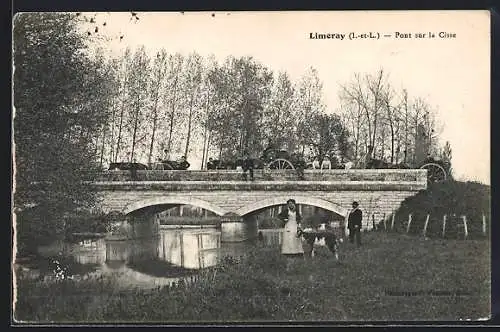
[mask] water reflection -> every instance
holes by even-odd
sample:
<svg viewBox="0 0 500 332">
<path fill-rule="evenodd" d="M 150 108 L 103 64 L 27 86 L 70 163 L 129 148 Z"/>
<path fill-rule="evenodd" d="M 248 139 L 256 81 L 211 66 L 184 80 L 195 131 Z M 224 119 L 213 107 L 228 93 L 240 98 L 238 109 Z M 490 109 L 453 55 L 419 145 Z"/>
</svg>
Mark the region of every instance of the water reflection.
<svg viewBox="0 0 500 332">
<path fill-rule="evenodd" d="M 219 254 L 219 250 L 221 247 L 221 233 L 216 231 L 195 231 L 191 230 L 187 231 L 183 230 L 181 231 L 164 231 L 160 232 L 158 247 L 158 259 L 168 262 L 174 265 L 183 267 L 189 269 L 198 269 L 216 265 Z"/>
<path fill-rule="evenodd" d="M 120 282 L 125 287 L 134 287 L 140 285 L 156 286 L 170 283 L 178 278 L 194 274 L 200 269 L 217 265 L 218 261 L 227 256 L 239 257 L 243 255 L 250 248 L 256 245 L 265 246 L 279 246 L 281 239 L 281 232 L 277 230 L 262 230 L 262 234 L 257 242 L 248 241 L 237 243 L 221 243 L 221 232 L 215 229 L 208 229 L 162 229 L 156 237 L 148 239 L 132 240 L 108 240 L 102 239 L 84 240 L 77 243 L 65 244 L 62 251 L 64 256 L 71 258 L 76 263 L 87 266 L 95 266 L 99 274 L 117 273 L 124 276 Z"/>
</svg>

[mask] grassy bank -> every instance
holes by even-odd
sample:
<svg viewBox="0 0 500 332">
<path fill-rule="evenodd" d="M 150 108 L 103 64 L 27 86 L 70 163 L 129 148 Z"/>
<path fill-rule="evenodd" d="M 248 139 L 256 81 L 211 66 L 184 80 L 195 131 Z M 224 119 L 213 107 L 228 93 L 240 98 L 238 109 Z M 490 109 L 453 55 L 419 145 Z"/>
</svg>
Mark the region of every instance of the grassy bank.
<svg viewBox="0 0 500 332">
<path fill-rule="evenodd" d="M 484 237 L 482 230 L 483 214 L 486 219 L 486 236 L 489 236 L 491 221 L 490 217 L 491 201 L 491 187 L 477 182 L 463 182 L 450 180 L 450 181 L 434 183 L 430 184 L 427 190 L 421 191 L 417 195 L 409 197 L 403 201 L 396 214 L 395 228 L 400 231 L 406 231 L 406 223 L 409 214 L 412 214 L 412 221 L 410 229 L 410 233 L 421 233 L 428 213 L 430 217 L 427 233 L 430 237 L 440 237 L 442 233 L 442 228 L 443 216 L 447 215 L 447 221 L 445 237 L 456 237 L 463 234 L 463 229 L 458 229 L 457 224 L 461 225 L 462 221 L 461 216 L 466 216 L 468 228 L 469 237 Z"/>
<path fill-rule="evenodd" d="M 313 260 L 294 259 L 288 260 L 280 255 L 276 249 L 257 249 L 241 259 L 228 259 L 215 269 L 205 270 L 198 281 L 189 286 L 166 287 L 152 291 L 139 290 L 119 291 L 113 280 L 100 280 L 74 282 L 70 280 L 52 284 L 24 280 L 19 283 L 16 319 L 39 322 L 124 322 L 251 321 L 271 321 L 406 320 L 451 320 L 488 317 L 490 309 L 490 257 L 488 241 L 474 240 L 424 240 L 399 234 L 363 233 L 364 247 L 357 249 L 346 243 L 342 244 L 341 262 L 337 263 L 326 249 L 320 250 Z M 455 292 L 467 293 L 456 297 Z"/>
</svg>

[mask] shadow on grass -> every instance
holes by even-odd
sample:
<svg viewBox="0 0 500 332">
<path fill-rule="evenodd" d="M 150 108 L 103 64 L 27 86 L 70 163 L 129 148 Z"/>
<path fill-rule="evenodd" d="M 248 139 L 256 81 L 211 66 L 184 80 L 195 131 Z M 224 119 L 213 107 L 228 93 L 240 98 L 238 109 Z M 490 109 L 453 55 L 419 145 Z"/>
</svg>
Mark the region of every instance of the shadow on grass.
<svg viewBox="0 0 500 332">
<path fill-rule="evenodd" d="M 130 268 L 136 271 L 155 277 L 183 277 L 193 275 L 200 271 L 195 269 L 190 269 L 179 266 L 173 264 L 168 262 L 155 259 L 151 259 L 149 260 L 143 260 L 136 262 L 130 262 L 126 265 Z"/>
</svg>

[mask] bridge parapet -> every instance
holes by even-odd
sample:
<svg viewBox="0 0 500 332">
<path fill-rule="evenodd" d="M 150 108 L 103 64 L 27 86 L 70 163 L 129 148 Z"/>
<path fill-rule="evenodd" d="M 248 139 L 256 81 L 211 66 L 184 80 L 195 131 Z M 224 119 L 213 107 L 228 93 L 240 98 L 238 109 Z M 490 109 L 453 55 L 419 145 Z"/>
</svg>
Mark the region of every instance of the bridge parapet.
<svg viewBox="0 0 500 332">
<path fill-rule="evenodd" d="M 297 182 L 287 181 L 199 181 L 110 181 L 106 182 L 95 182 L 91 184 L 99 190 L 106 190 L 113 191 L 117 190 L 124 191 L 164 191 L 173 192 L 196 191 L 283 191 L 382 191 L 417 191 L 426 189 L 427 183 L 415 181 L 299 181 Z"/>
<path fill-rule="evenodd" d="M 367 169 L 343 170 L 336 169 L 332 170 L 304 170 L 304 181 L 321 181 L 348 182 L 352 181 L 413 182 L 417 182 L 421 183 L 426 182 L 427 175 L 426 170 L 420 169 L 407 169 L 403 170 L 395 169 Z M 199 171 L 195 170 L 148 170 L 146 171 L 137 171 L 136 181 L 209 181 L 242 181 L 242 172 L 230 170 Z M 254 170 L 254 177 L 256 181 L 291 181 L 295 182 L 299 180 L 296 170 Z M 99 182 L 122 181 L 131 181 L 131 175 L 129 171 L 106 171 L 96 175 L 95 181 Z"/>
</svg>

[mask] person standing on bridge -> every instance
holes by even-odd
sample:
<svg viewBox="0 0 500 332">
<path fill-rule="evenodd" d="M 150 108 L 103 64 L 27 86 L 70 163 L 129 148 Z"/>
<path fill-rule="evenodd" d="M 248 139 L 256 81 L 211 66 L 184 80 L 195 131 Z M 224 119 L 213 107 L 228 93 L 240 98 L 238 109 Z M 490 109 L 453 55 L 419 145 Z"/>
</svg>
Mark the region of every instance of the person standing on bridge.
<svg viewBox="0 0 500 332">
<path fill-rule="evenodd" d="M 303 256 L 304 252 L 302 245 L 302 242 L 297 232 L 300 227 L 300 224 L 302 220 L 302 216 L 296 208 L 296 203 L 294 199 L 288 199 L 286 208 L 279 214 L 279 218 L 283 220 L 285 223 L 282 240 L 281 253 L 288 256 Z"/>
<path fill-rule="evenodd" d="M 242 167 L 243 171 L 243 177 L 246 182 L 247 180 L 247 172 L 251 173 L 250 174 L 250 180 L 253 181 L 254 179 L 254 162 L 249 153 L 248 150 L 245 150 L 244 152 L 243 159 L 243 163 Z"/>
<path fill-rule="evenodd" d="M 362 246 L 361 245 L 361 239 L 362 217 L 362 211 L 357 207 L 360 205 L 355 200 L 352 204 L 352 209 L 348 216 L 349 241 L 353 244 L 355 239 L 358 247 Z"/>
</svg>

